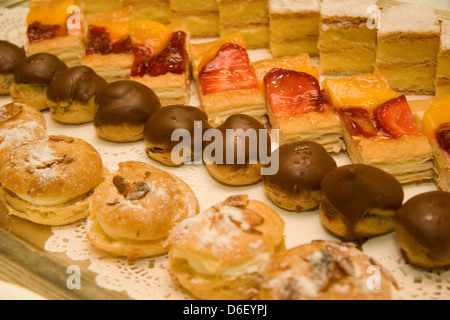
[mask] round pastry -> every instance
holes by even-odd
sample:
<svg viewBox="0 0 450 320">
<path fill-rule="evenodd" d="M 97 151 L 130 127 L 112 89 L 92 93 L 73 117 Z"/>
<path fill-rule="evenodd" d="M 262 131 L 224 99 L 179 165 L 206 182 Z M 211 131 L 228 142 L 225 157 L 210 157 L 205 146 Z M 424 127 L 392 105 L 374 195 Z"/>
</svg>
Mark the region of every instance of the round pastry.
<svg viewBox="0 0 450 320">
<path fill-rule="evenodd" d="M 370 257 L 349 243 L 341 244 L 328 241 L 314 241 L 308 244 L 297 246 L 276 255 L 267 265 L 259 294 L 260 300 L 392 300 L 392 287 L 396 282 L 387 271 Z"/>
<path fill-rule="evenodd" d="M 56 73 L 65 71 L 68 67 L 64 62 L 54 55 L 47 53 L 38 53 L 28 57 L 17 64 L 15 71 L 15 75 L 10 94 L 13 101 L 28 104 L 39 110 L 43 110 L 48 108 L 47 103 L 47 89 Z"/>
<path fill-rule="evenodd" d="M 178 166 L 184 164 L 188 160 L 195 162 L 195 147 L 199 152 L 201 162 L 203 135 L 204 131 L 210 128 L 208 121 L 208 115 L 197 107 L 174 105 L 162 108 L 154 112 L 147 122 L 144 128 L 144 140 L 148 157 L 160 162 L 165 165 L 170 166 Z M 190 142 L 176 154 L 172 155 L 172 151 L 180 144 L 186 142 L 183 136 L 183 139 L 173 141 L 172 135 L 176 129 L 184 129 L 189 135 Z M 197 134 L 200 138 L 200 144 L 195 138 Z M 186 148 L 190 148 L 189 154 L 185 154 Z"/>
<path fill-rule="evenodd" d="M 263 166 L 260 161 L 260 155 L 262 154 L 270 156 L 270 150 L 271 140 L 269 134 L 264 125 L 254 118 L 243 114 L 236 114 L 227 118 L 225 122 L 216 128 L 221 134 L 216 138 L 223 139 L 220 143 L 215 142 L 216 137 L 211 137 L 211 142 L 205 142 L 204 155 L 204 159 L 206 167 L 211 176 L 223 183 L 227 185 L 237 186 L 254 184 L 262 180 L 261 171 Z M 262 135 L 265 135 L 266 145 L 262 139 Z M 266 146 L 262 151 L 261 145 Z M 228 154 L 231 150 L 233 154 Z M 229 135 L 230 131 L 234 134 Z M 221 150 L 220 146 L 224 147 Z"/>
<path fill-rule="evenodd" d="M 320 217 L 323 224 L 329 231 L 347 241 L 363 241 L 367 238 L 392 232 L 395 225 L 395 213 L 402 205 L 404 197 L 403 188 L 396 178 L 382 170 L 371 166 L 360 164 L 353 164 L 337 168 L 328 173 L 322 181 L 322 200 L 320 206 Z"/>
<path fill-rule="evenodd" d="M 415 196 L 406 202 L 397 212 L 395 229 L 398 241 L 406 259 L 410 263 L 423 268 L 440 268 L 450 266 L 450 193 L 441 191 L 434 191 Z"/>
<path fill-rule="evenodd" d="M 106 178 L 104 182 L 95 190 L 90 206 L 90 215 L 86 229 L 88 237 L 93 245 L 114 255 L 126 257 L 130 260 L 167 253 L 165 242 L 172 228 L 183 220 L 197 214 L 199 210 L 199 204 L 192 190 L 180 179 L 173 175 L 142 162 L 130 161 L 120 163 L 118 171 Z"/>
<path fill-rule="evenodd" d="M 9 95 L 11 86 L 14 80 L 14 75 L 17 64 L 27 57 L 24 49 L 17 46 L 7 41 L 0 40 L 0 95 Z"/>
<path fill-rule="evenodd" d="M 127 80 L 122 80 L 110 83 L 101 90 L 96 96 L 94 101 L 98 108 L 98 110 L 94 118 L 94 126 L 99 136 L 106 140 L 114 142 L 133 142 L 143 139 L 144 126 L 151 115 L 162 106 L 157 95 L 148 87 L 135 81 Z"/>
<path fill-rule="evenodd" d="M 50 109 L 50 113 L 52 118 L 62 123 L 73 124 L 81 124 L 93 121 L 97 108 L 94 102 L 95 95 L 104 87 L 107 85 L 107 82 L 90 68 L 86 66 L 76 66 L 55 75 L 47 90 L 47 104 Z"/>
<path fill-rule="evenodd" d="M 263 183 L 267 196 L 278 206 L 286 210 L 298 212 L 310 210 L 317 207 L 320 203 L 322 194 L 321 189 L 321 183 L 324 176 L 329 172 L 337 167 L 335 160 L 329 154 L 322 145 L 315 142 L 302 141 L 304 142 L 294 142 L 281 145 L 278 150 L 279 170 L 275 175 L 263 175 Z"/>
<path fill-rule="evenodd" d="M 249 200 L 247 196 L 237 194 L 193 217 L 185 220 L 176 226 L 170 234 L 167 243 L 169 250 L 169 260 L 172 273 L 182 286 L 188 290 L 195 298 L 206 300 L 231 300 L 250 299 L 257 294 L 262 271 L 267 263 L 274 254 L 285 249 L 284 238 L 284 221 L 273 209 L 261 202 L 254 200 Z"/>
<path fill-rule="evenodd" d="M 99 153 L 89 144 L 81 139 L 65 136 L 49 136 L 48 139 L 26 144 L 10 152 L 2 164 L 0 171 L 0 197 L 8 209 L 9 213 L 39 224 L 50 225 L 65 225 L 87 217 L 89 213 L 89 203 L 92 192 L 104 179 L 104 170 Z"/>
<path fill-rule="evenodd" d="M 26 104 L 14 103 L 10 103 L 0 107 L 0 163 L 5 159 L 9 152 L 27 143 L 42 140 L 47 138 L 46 121 L 40 111 Z"/>
</svg>

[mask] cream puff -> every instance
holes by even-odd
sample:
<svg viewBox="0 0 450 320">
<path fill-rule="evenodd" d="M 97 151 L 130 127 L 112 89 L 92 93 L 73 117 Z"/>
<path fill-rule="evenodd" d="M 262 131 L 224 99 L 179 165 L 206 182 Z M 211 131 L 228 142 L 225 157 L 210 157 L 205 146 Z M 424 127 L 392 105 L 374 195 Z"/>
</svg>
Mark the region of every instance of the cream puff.
<svg viewBox="0 0 450 320">
<path fill-rule="evenodd" d="M 14 80 L 14 75 L 16 66 L 22 60 L 26 58 L 26 54 L 24 48 L 19 47 L 14 44 L 4 40 L 0 40 L 0 95 L 10 95 L 10 88 Z"/>
</svg>

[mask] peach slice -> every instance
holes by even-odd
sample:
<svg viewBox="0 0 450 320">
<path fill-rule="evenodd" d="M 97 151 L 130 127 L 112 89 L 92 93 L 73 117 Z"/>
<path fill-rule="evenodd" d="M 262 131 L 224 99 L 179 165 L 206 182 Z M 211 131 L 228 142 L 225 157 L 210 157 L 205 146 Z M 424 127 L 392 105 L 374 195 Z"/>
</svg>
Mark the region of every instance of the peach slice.
<svg viewBox="0 0 450 320">
<path fill-rule="evenodd" d="M 29 25 L 38 22 L 46 26 L 60 25 L 65 27 L 67 19 L 72 13 L 66 13 L 69 7 L 77 3 L 73 0 L 52 0 L 50 1 L 38 1 L 30 2 L 29 7 L 29 12 L 26 21 L 27 25 Z"/>
</svg>

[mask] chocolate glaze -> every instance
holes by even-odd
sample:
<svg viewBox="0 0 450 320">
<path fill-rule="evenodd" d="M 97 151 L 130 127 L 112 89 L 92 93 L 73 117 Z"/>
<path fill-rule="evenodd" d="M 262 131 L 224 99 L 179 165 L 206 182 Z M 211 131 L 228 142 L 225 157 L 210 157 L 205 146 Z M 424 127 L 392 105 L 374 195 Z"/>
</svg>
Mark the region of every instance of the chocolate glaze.
<svg viewBox="0 0 450 320">
<path fill-rule="evenodd" d="M 277 174 L 262 177 L 265 184 L 272 185 L 276 185 L 289 195 L 296 197 L 303 191 L 313 191 L 320 190 L 323 177 L 332 170 L 337 167 L 335 160 L 330 156 L 323 146 L 315 142 L 306 141 L 302 142 L 298 141 L 279 146 L 279 169 Z"/>
<path fill-rule="evenodd" d="M 16 67 L 15 74 L 15 83 L 34 84 L 49 85 L 55 75 L 59 72 L 63 72 L 68 68 L 66 64 L 54 55 L 47 53 L 39 53 L 28 57 L 20 62 Z"/>
<path fill-rule="evenodd" d="M 173 148 L 180 142 L 178 141 L 172 141 L 172 133 L 177 129 L 185 129 L 189 131 L 191 138 L 191 146 L 193 151 L 195 138 L 194 137 L 195 127 L 194 122 L 199 120 L 202 124 L 202 135 L 207 129 L 211 128 L 208 122 L 208 117 L 206 113 L 199 108 L 191 106 L 174 105 L 162 108 L 153 113 L 146 123 L 144 130 L 144 140 L 148 143 L 154 146 L 164 152 L 171 152 Z"/>
<path fill-rule="evenodd" d="M 24 49 L 17 46 L 11 43 L 6 41 L 0 40 L 0 74 L 7 75 L 5 74 L 10 74 L 14 73 L 16 67 L 22 60 L 26 58 L 26 54 Z"/>
<path fill-rule="evenodd" d="M 346 234 L 343 239 L 346 241 L 360 241 L 362 236 L 355 233 L 356 226 L 364 217 L 367 212 L 372 209 L 391 210 L 396 211 L 402 205 L 404 197 L 404 192 L 400 183 L 393 176 L 378 168 L 366 165 L 358 164 L 353 164 L 337 168 L 328 173 L 322 181 L 322 185 L 323 199 L 321 207 L 324 213 L 330 220 L 334 219 L 337 215 L 341 217 L 346 225 Z"/>
<path fill-rule="evenodd" d="M 90 68 L 86 66 L 77 66 L 60 73 L 56 74 L 49 86 L 47 92 L 47 98 L 55 102 L 68 101 L 72 101 L 74 100 L 85 104 L 104 87 L 107 85 L 107 81 L 97 74 Z"/>
<path fill-rule="evenodd" d="M 441 191 L 435 191 L 418 195 L 412 198 L 408 201 L 397 211 L 396 218 L 396 223 L 400 225 L 412 236 L 427 249 L 430 256 L 436 258 L 450 258 L 450 193 Z"/>
<path fill-rule="evenodd" d="M 95 104 L 99 107 L 94 119 L 94 125 L 98 127 L 106 125 L 120 125 L 125 124 L 140 126 L 144 126 L 151 115 L 161 107 L 161 103 L 157 95 L 148 87 L 135 81 L 127 80 L 123 80 L 110 83 L 101 89 L 95 98 Z"/>
</svg>

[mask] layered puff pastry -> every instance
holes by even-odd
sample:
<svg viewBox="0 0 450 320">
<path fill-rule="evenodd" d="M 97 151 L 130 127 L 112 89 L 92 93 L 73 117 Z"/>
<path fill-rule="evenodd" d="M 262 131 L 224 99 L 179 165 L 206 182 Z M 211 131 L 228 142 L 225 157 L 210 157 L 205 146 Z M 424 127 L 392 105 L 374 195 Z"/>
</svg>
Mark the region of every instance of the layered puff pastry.
<svg viewBox="0 0 450 320">
<path fill-rule="evenodd" d="M 143 162 L 128 161 L 120 163 L 117 171 L 109 175 L 93 194 L 89 209 L 90 213 L 86 227 L 88 239 L 94 246 L 116 256 L 123 256 L 130 260 L 166 253 L 165 241 L 173 227 L 185 219 L 196 215 L 199 211 L 199 204 L 193 192 L 185 182 L 173 175 Z"/>
<path fill-rule="evenodd" d="M 175 227 L 168 238 L 169 258 L 172 273 L 183 287 L 187 289 L 195 297 L 199 299 L 221 300 L 250 299 L 257 294 L 262 270 L 274 254 L 284 249 L 284 221 L 276 212 L 265 204 L 242 195 L 232 196 L 197 215 L 185 220 Z"/>
<path fill-rule="evenodd" d="M 261 89 L 259 88 L 256 76 L 251 68 L 250 61 L 243 38 L 238 32 L 228 38 L 200 44 L 191 44 L 190 49 L 190 60 L 192 67 L 192 71 L 196 84 L 201 106 L 208 115 L 211 125 L 215 127 L 219 126 L 230 116 L 234 114 L 245 114 L 250 116 L 267 126 L 268 124 L 266 103 Z"/>
<path fill-rule="evenodd" d="M 327 79 L 323 82 L 328 101 L 337 109 L 341 119 L 348 153 L 353 163 L 371 165 L 379 168 L 393 175 L 402 183 L 418 182 L 432 179 L 433 173 L 433 159 L 432 150 L 426 137 L 419 130 L 405 96 L 401 95 L 390 89 L 386 80 L 382 75 L 366 74 L 360 74 L 349 78 Z"/>
<path fill-rule="evenodd" d="M 342 130 L 338 114 L 333 109 L 324 99 L 319 82 L 319 72 L 317 67 L 313 65 L 308 54 L 299 54 L 295 56 L 263 60 L 252 63 L 259 85 L 264 91 L 269 119 L 272 129 L 279 129 L 280 142 L 285 143 L 295 141 L 313 141 L 323 145 L 328 152 L 338 153 L 345 148 Z"/>
</svg>

